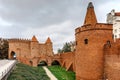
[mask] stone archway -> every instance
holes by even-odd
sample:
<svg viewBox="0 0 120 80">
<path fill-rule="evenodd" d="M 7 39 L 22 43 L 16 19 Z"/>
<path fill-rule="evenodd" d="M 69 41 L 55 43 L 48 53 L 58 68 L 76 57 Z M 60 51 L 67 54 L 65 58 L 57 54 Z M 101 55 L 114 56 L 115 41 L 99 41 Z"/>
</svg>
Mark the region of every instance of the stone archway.
<svg viewBox="0 0 120 80">
<path fill-rule="evenodd" d="M 40 61 L 37 66 L 47 66 L 48 65 L 46 61 L 42 60 L 44 61 Z"/>
<path fill-rule="evenodd" d="M 55 60 L 50 64 L 53 65 L 60 65 L 59 61 Z"/>
<path fill-rule="evenodd" d="M 16 59 L 17 56 L 15 52 L 13 51 L 12 50 L 10 54 L 11 58 L 12 59 Z"/>
</svg>

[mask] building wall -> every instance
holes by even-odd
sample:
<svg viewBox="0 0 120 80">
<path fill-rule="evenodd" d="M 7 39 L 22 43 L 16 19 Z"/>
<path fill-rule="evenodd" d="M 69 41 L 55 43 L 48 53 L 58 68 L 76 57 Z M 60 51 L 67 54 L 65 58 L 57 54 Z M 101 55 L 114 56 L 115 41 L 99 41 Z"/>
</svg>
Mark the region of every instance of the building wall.
<svg viewBox="0 0 120 80">
<path fill-rule="evenodd" d="M 76 31 L 76 36 L 75 34 L 76 41 L 76 45 L 77 43 L 76 48 L 75 56 L 76 72 L 76 76 L 77 80 L 83 79 L 88 80 L 95 80 L 102 79 L 104 66 L 103 65 L 103 59 L 104 55 L 103 52 L 103 48 L 104 44 L 108 41 L 111 41 L 112 39 L 112 25 L 106 24 L 99 24 L 99 23 L 94 26 L 94 27 L 90 25 L 88 26 L 89 25 L 85 26 L 80 27 L 82 28 L 77 28 Z M 88 41 L 88 44 L 85 44 L 85 39 L 89 40 Z"/>
<path fill-rule="evenodd" d="M 20 40 L 22 41 L 16 40 L 12 40 L 10 41 L 9 42 L 9 59 L 11 59 L 11 53 L 13 50 L 16 54 L 16 57 L 19 61 L 20 58 L 29 57 L 30 55 L 30 42 L 28 41 Z"/>
<path fill-rule="evenodd" d="M 42 44 L 39 44 L 39 51 L 41 55 L 46 55 L 46 45 Z"/>
<path fill-rule="evenodd" d="M 120 17 L 117 17 L 119 18 L 115 20 L 117 21 L 113 22 L 113 30 L 114 38 L 115 40 L 119 38 L 120 38 Z"/>
<path fill-rule="evenodd" d="M 28 40 L 14 39 L 10 39 L 9 42 L 9 59 L 13 59 L 13 55 L 11 55 L 12 53 L 11 54 L 12 51 L 16 53 L 16 59 L 21 62 L 32 66 L 37 66 L 41 58 L 42 60 L 44 58 L 45 61 L 48 56 L 53 56 L 53 53 L 52 42 L 43 43 L 39 43 L 36 39 L 36 41 Z"/>
<path fill-rule="evenodd" d="M 51 67 L 52 62 L 55 60 L 59 62 L 61 66 L 65 67 L 67 69 L 65 70 L 70 70 L 75 71 L 74 56 L 74 52 L 68 52 L 66 53 L 53 55 L 53 53 L 52 42 L 39 43 L 38 41 L 26 40 L 14 39 L 10 39 L 9 42 L 9 59 L 13 59 L 12 55 L 11 57 L 11 53 L 13 50 L 16 54 L 16 59 L 21 62 L 28 65 L 33 66 L 37 66 L 41 61 L 45 61 L 49 67 L 50 65 Z"/>
<path fill-rule="evenodd" d="M 30 45 L 31 49 L 30 50 L 32 59 L 34 57 L 36 57 L 40 56 L 39 47 L 39 42 L 35 41 L 31 41 Z"/>
<path fill-rule="evenodd" d="M 112 10 L 109 14 L 108 12 L 107 19 L 107 23 L 109 24 L 113 24 L 113 31 L 114 41 L 119 38 L 120 38 L 120 13 L 116 13 L 115 10 Z"/>
<path fill-rule="evenodd" d="M 111 10 L 111 12 L 107 14 L 107 18 L 106 22 L 109 24 L 113 24 L 113 21 L 115 21 L 115 15 L 114 17 L 115 13 L 115 10 L 113 10 L 115 9 Z"/>
<path fill-rule="evenodd" d="M 75 61 L 74 63 L 75 59 L 75 53 L 73 52 L 65 52 L 67 53 L 62 53 L 60 54 L 61 62 L 62 63 L 61 66 L 66 68 L 66 70 L 75 71 Z"/>
<path fill-rule="evenodd" d="M 105 58 L 105 65 L 104 68 L 105 66 L 104 70 L 105 74 L 105 78 L 109 80 L 120 80 L 120 75 L 119 77 L 120 71 L 120 39 L 119 41 L 113 42 L 112 42 L 109 44 L 105 44 L 104 50 Z"/>
</svg>

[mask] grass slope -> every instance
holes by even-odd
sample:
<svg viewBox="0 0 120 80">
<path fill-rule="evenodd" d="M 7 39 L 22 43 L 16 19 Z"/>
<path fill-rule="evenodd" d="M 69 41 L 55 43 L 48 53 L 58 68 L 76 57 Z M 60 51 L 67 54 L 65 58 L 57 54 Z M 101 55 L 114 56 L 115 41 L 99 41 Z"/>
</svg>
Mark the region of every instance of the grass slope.
<svg viewBox="0 0 120 80">
<path fill-rule="evenodd" d="M 50 80 L 48 76 L 46 74 L 43 68 L 41 67 L 32 67 L 24 64 L 18 63 L 16 66 L 16 67 L 10 75 L 7 80 Z"/>
<path fill-rule="evenodd" d="M 71 71 L 66 71 L 65 68 L 63 68 L 59 66 L 49 66 L 48 69 L 55 75 L 58 80 L 75 80 L 75 73 Z"/>
</svg>

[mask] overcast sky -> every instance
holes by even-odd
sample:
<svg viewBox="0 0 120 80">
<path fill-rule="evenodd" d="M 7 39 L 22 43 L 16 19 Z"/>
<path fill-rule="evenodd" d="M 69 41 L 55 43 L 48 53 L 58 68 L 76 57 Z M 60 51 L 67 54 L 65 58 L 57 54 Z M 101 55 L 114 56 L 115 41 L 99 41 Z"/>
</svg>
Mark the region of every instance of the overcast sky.
<svg viewBox="0 0 120 80">
<path fill-rule="evenodd" d="M 21 38 L 26 39 L 24 38 L 31 39 L 31 38 L 35 34 L 39 42 L 45 42 L 48 36 L 49 37 L 50 37 L 53 43 L 54 52 L 56 52 L 58 48 L 61 48 L 65 42 L 74 41 L 75 39 L 75 29 L 83 24 L 87 6 L 90 1 L 93 2 L 94 7 L 98 21 L 98 22 L 103 23 L 107 22 L 106 21 L 106 15 L 113 9 L 118 12 L 120 11 L 120 0 L 0 0 L 0 37 L 5 38 Z"/>
</svg>

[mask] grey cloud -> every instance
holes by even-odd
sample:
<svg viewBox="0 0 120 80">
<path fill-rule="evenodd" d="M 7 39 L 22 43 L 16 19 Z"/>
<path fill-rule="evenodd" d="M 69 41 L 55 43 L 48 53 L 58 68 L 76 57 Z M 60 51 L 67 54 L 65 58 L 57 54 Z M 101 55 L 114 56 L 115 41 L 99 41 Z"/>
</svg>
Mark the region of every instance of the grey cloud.
<svg viewBox="0 0 120 80">
<path fill-rule="evenodd" d="M 43 0 L 45 1 L 41 0 L 18 0 L 20 1 L 16 0 L 2 0 L 1 2 L 4 8 L 3 7 L 4 11 L 3 9 L 0 14 L 1 14 L 3 18 L 7 21 L 13 22 L 19 24 L 23 24 L 24 26 L 24 24 L 29 26 L 30 25 L 34 25 L 36 27 L 38 25 L 42 25 L 39 27 L 45 26 L 58 23 L 71 18 L 74 18 L 74 15 L 76 15 L 76 11 L 78 7 L 74 5 L 79 1 L 72 2 L 74 1 L 68 0 L 64 0 L 64 2 L 63 2 L 59 0 Z"/>
</svg>

